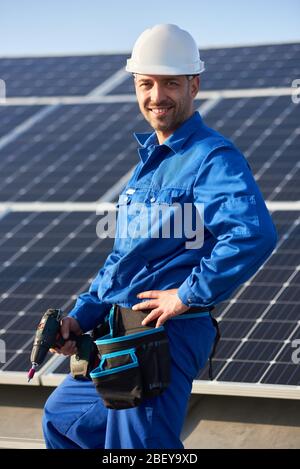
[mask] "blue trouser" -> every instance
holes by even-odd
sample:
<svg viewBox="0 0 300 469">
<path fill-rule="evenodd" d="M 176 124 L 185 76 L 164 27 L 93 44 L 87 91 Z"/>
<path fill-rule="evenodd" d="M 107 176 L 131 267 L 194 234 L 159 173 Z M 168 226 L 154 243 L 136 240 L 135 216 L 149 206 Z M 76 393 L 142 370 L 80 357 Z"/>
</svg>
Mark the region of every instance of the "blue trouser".
<svg viewBox="0 0 300 469">
<path fill-rule="evenodd" d="M 137 449 L 141 448 L 174 449 L 183 448 L 180 438 L 192 385 L 193 380 L 205 364 L 210 354 L 215 336 L 215 331 L 210 316 L 185 319 L 173 319 L 166 322 L 165 327 L 169 338 L 171 358 L 171 383 L 163 394 L 154 398 L 145 400 L 142 404 L 137 407 L 121 410 L 108 409 L 104 406 L 100 397 L 91 381 L 77 380 L 68 375 L 61 385 L 54 391 L 46 402 L 43 420 L 43 429 L 47 448 L 100 448 L 113 449 L 126 448 Z"/>
</svg>

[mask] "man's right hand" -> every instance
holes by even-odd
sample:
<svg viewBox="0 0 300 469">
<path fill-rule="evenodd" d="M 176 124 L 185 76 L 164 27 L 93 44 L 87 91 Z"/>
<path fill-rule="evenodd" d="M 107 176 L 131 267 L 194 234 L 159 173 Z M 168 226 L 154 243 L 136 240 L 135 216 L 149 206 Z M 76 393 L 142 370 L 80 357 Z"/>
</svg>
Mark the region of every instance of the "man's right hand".
<svg viewBox="0 0 300 469">
<path fill-rule="evenodd" d="M 78 336 L 82 334 L 82 331 L 77 320 L 74 318 L 67 316 L 61 320 L 61 325 L 60 332 L 62 336 L 66 341 L 64 345 L 60 347 L 57 347 L 50 349 L 50 352 L 55 353 L 62 354 L 66 356 L 69 356 L 77 353 L 76 341 L 72 340 L 68 340 L 69 336 L 71 332 Z"/>
</svg>

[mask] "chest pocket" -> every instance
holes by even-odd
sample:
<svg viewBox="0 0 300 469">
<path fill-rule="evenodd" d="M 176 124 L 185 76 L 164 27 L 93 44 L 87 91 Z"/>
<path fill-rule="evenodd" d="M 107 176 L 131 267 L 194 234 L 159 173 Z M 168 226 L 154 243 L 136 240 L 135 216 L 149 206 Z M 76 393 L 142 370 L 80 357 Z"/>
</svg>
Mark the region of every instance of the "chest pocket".
<svg viewBox="0 0 300 469">
<path fill-rule="evenodd" d="M 151 233 L 151 237 L 163 239 L 177 238 L 182 239 L 184 235 L 185 212 L 193 207 L 193 196 L 192 191 L 187 191 L 183 189 L 171 188 L 167 188 L 156 191 L 154 191 L 148 196 L 149 208 L 149 212 Z M 190 213 L 190 219 L 192 216 Z"/>
<path fill-rule="evenodd" d="M 171 238 L 183 238 L 186 232 L 190 232 L 191 228 L 194 208 L 192 191 L 180 189 L 168 188 L 155 191 L 151 188 L 146 191 L 137 190 L 132 194 L 128 195 L 124 193 L 120 195 L 117 205 L 118 209 L 118 219 L 116 237 L 119 238 L 120 246 L 127 251 L 146 239 Z"/>
<path fill-rule="evenodd" d="M 127 236 L 128 211 L 129 206 L 131 202 L 131 198 L 127 195 L 125 194 L 121 194 L 118 199 L 116 206 L 118 213 L 117 223 L 116 230 L 116 239 L 121 240 L 126 240 Z"/>
<path fill-rule="evenodd" d="M 193 190 L 177 189 L 166 189 L 158 192 L 155 200 L 151 208 L 151 224 L 152 230 L 155 234 L 159 233 L 159 237 L 164 239 L 166 238 L 177 239 L 178 246 L 184 240 L 186 248 L 195 249 L 202 247 L 204 239 L 204 204 L 194 202 Z"/>
<path fill-rule="evenodd" d="M 142 190 L 137 190 L 130 194 L 122 193 L 119 197 L 117 204 L 118 214 L 116 234 L 116 239 L 118 244 L 117 249 L 123 254 L 127 253 L 130 250 L 142 240 L 148 237 L 147 229 L 148 225 L 148 213 L 149 209 L 147 199 L 147 192 Z"/>
<path fill-rule="evenodd" d="M 188 191 L 181 189 L 164 189 L 155 192 L 151 198 L 150 201 L 159 205 L 168 205 L 170 206 L 174 204 L 179 204 L 181 205 L 188 202 L 192 203 L 193 199 L 192 191 Z"/>
</svg>

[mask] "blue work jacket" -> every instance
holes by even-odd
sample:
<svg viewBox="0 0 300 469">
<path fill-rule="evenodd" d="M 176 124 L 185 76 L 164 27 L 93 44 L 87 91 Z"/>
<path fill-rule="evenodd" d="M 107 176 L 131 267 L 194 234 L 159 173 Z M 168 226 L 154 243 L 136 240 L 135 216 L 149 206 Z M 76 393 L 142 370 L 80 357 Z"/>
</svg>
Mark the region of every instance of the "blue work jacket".
<svg viewBox="0 0 300 469">
<path fill-rule="evenodd" d="M 163 144 L 159 144 L 155 133 L 134 135 L 140 146 L 138 150 L 140 159 L 118 201 L 118 219 L 113 249 L 91 284 L 89 291 L 80 295 L 70 315 L 76 318 L 84 331 L 90 330 L 101 322 L 113 303 L 129 308 L 139 302 L 136 295 L 143 291 L 179 288 L 178 294 L 184 305 L 196 307 L 210 307 L 229 298 L 235 289 L 252 276 L 270 255 L 276 244 L 277 237 L 275 228 L 262 196 L 245 158 L 232 142 L 204 124 L 199 113 L 195 111 Z M 179 209 L 187 207 L 191 208 L 188 219 L 196 227 L 197 219 L 202 221 L 202 239 L 190 248 L 187 243 L 188 238 L 183 229 L 178 233 L 171 223 L 169 234 L 162 236 L 162 227 L 166 217 L 173 218 L 171 207 Z M 148 236 L 152 218 L 151 211 L 156 214 L 161 213 L 156 221 L 158 230 L 154 236 Z"/>
</svg>

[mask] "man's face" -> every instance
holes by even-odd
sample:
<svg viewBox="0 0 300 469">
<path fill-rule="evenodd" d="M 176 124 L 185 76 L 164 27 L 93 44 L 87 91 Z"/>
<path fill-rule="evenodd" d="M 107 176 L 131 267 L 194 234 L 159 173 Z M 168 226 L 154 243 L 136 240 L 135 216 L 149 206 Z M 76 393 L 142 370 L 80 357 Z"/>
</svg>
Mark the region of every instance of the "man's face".
<svg viewBox="0 0 300 469">
<path fill-rule="evenodd" d="M 157 133 L 160 144 L 169 136 L 187 119 L 193 114 L 193 101 L 199 89 L 199 77 L 194 77 L 190 80 L 185 76 L 165 76 L 143 75 L 136 74 L 135 77 L 135 83 L 136 93 L 140 109 L 145 118 Z"/>
</svg>

